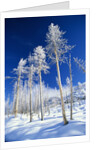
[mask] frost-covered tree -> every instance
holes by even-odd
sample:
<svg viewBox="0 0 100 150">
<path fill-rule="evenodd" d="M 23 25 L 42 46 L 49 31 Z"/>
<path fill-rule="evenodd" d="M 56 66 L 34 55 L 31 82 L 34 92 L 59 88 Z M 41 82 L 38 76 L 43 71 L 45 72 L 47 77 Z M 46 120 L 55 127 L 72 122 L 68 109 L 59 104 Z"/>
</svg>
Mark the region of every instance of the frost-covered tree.
<svg viewBox="0 0 100 150">
<path fill-rule="evenodd" d="M 73 57 L 74 60 L 77 65 L 78 63 L 79 69 L 80 67 L 85 74 L 86 72 L 85 64 L 84 60 L 80 59 L 76 57 L 77 58 Z"/>
<path fill-rule="evenodd" d="M 37 115 L 38 113 L 38 118 L 40 118 L 40 86 L 38 85 L 36 85 L 35 92 L 35 108 Z"/>
<path fill-rule="evenodd" d="M 49 67 L 46 62 L 46 55 L 43 47 L 41 46 L 39 46 L 35 48 L 34 51 L 34 55 L 33 53 L 34 57 L 35 66 L 37 69 L 37 74 L 39 75 L 40 87 L 40 96 L 41 110 L 41 120 L 44 120 L 44 116 L 43 103 L 42 88 L 42 79 L 41 72 L 44 71 L 42 72 L 47 73 L 49 68 Z"/>
<path fill-rule="evenodd" d="M 79 104 L 81 104 L 81 100 L 84 99 L 85 101 L 86 97 L 86 94 L 85 83 L 82 83 L 78 82 L 77 91 Z"/>
<path fill-rule="evenodd" d="M 24 82 L 23 93 L 24 105 L 24 113 L 28 114 L 26 113 L 28 113 L 28 108 L 27 108 L 29 103 L 28 94 L 28 83 L 26 79 Z"/>
<path fill-rule="evenodd" d="M 36 85 L 34 91 L 34 114 L 35 112 L 38 116 L 39 119 L 39 113 L 40 103 L 39 100 L 40 96 L 39 92 L 40 94 L 39 89 L 39 85 Z"/>
<path fill-rule="evenodd" d="M 30 122 L 32 122 L 32 89 L 33 77 L 35 73 L 36 69 L 34 65 L 33 64 L 33 56 L 30 54 L 28 57 L 29 67 L 27 67 L 28 73 L 29 82 L 30 96 L 30 103 L 29 101 L 30 109 Z"/>
<path fill-rule="evenodd" d="M 9 104 L 9 97 L 8 97 L 6 102 L 5 105 L 5 109 L 7 110 L 5 110 L 8 117 L 9 118 L 10 109 Z"/>
<path fill-rule="evenodd" d="M 13 86 L 13 112 L 11 113 L 15 114 L 15 106 L 17 93 L 17 82 L 16 80 Z"/>
<path fill-rule="evenodd" d="M 70 80 L 68 76 L 66 79 L 67 88 L 66 86 L 66 100 L 68 104 L 69 102 L 68 95 L 70 95 Z"/>
<path fill-rule="evenodd" d="M 49 116 L 50 114 L 50 108 L 49 104 L 48 91 L 48 83 L 47 86 L 44 92 L 46 93 L 45 96 L 45 111 L 48 112 Z"/>
<path fill-rule="evenodd" d="M 24 99 L 23 94 L 23 82 L 24 81 L 20 80 L 19 89 L 19 98 L 18 109 L 19 107 L 18 113 L 23 114 L 24 102 L 24 101 L 23 97 Z"/>
<path fill-rule="evenodd" d="M 72 75 L 71 62 L 71 52 L 69 55 L 69 64 L 67 65 L 69 65 L 70 79 L 70 89 L 71 93 L 70 91 L 71 95 L 71 99 L 70 104 L 71 105 L 70 110 L 70 117 L 71 121 L 73 118 L 72 114 L 73 116 L 73 92 L 72 85 L 73 87 L 72 82 Z"/>
<path fill-rule="evenodd" d="M 62 112 L 64 124 L 67 124 L 68 122 L 66 117 L 64 105 L 63 98 L 62 88 L 61 79 L 60 73 L 59 62 L 65 62 L 66 60 L 66 56 L 65 56 L 68 51 L 68 50 L 72 49 L 72 47 L 67 45 L 67 40 L 63 38 L 63 35 L 66 33 L 62 31 L 61 31 L 58 25 L 54 25 L 52 22 L 51 24 L 48 28 L 48 33 L 46 35 L 46 40 L 47 44 L 46 49 L 47 49 L 48 57 L 53 61 L 51 62 L 56 63 L 58 78 L 59 87 L 60 91 L 61 100 L 62 108 Z"/>
<path fill-rule="evenodd" d="M 18 110 L 19 94 L 19 90 L 20 80 L 22 77 L 24 72 L 25 74 L 26 72 L 25 66 L 27 61 L 26 62 L 26 58 L 25 61 L 22 57 L 22 60 L 21 58 L 18 64 L 18 67 L 13 69 L 13 70 L 15 73 L 16 75 L 17 73 L 17 79 L 18 77 L 17 84 L 17 91 L 15 105 L 15 112 L 14 110 L 15 114 L 15 118 L 17 116 Z"/>
</svg>

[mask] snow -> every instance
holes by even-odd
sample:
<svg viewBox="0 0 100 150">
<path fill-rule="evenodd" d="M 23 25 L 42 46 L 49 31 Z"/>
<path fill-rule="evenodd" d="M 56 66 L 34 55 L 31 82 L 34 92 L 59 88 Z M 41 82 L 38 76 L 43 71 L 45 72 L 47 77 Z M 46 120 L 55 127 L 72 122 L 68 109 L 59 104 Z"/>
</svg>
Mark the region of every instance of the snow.
<svg viewBox="0 0 100 150">
<path fill-rule="evenodd" d="M 26 72 L 25 66 L 27 62 L 26 58 L 25 60 L 22 58 L 21 58 L 18 64 L 18 67 L 13 69 L 13 70 L 16 74 L 21 76 L 21 74 Z"/>
<path fill-rule="evenodd" d="M 29 119 L 30 118 L 25 115 L 21 115 L 19 114 L 17 118 L 14 118 L 14 116 L 10 116 L 8 119 L 6 116 L 5 123 L 5 141 L 8 142 L 14 141 L 33 140 L 39 139 L 56 138 L 64 137 L 77 136 L 82 136 L 86 134 L 86 117 L 85 102 L 86 101 L 82 100 L 80 106 L 78 102 L 75 102 L 73 105 L 74 109 L 73 110 L 73 120 L 70 120 L 70 108 L 69 104 L 66 104 L 65 107 L 67 118 L 69 122 L 67 125 L 64 125 L 62 117 L 61 108 L 61 106 L 60 105 L 53 107 L 55 108 L 50 108 L 50 115 L 47 113 L 45 114 L 44 121 L 41 121 L 36 114 L 33 114 L 33 120 L 30 124 Z"/>
</svg>

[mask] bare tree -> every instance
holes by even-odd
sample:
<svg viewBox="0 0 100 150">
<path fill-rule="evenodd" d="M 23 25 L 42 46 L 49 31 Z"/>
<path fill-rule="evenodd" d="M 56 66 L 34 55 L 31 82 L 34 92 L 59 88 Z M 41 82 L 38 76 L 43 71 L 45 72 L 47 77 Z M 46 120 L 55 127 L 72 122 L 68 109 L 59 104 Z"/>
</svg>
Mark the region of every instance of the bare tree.
<svg viewBox="0 0 100 150">
<path fill-rule="evenodd" d="M 5 105 L 6 109 L 6 113 L 9 119 L 10 108 L 9 105 L 9 97 L 7 98 L 6 107 Z"/>
<path fill-rule="evenodd" d="M 23 82 L 24 81 L 20 80 L 19 91 L 19 96 L 20 94 L 19 99 L 19 106 L 18 104 L 19 111 L 18 111 L 21 115 L 22 117 L 24 110 L 24 95 L 23 86 Z"/>
<path fill-rule="evenodd" d="M 38 89 L 36 85 L 34 96 L 35 97 L 34 102 L 34 111 L 37 115 L 38 111 Z"/>
<path fill-rule="evenodd" d="M 32 82 L 33 84 L 32 80 L 33 82 L 33 77 L 35 73 L 36 69 L 33 65 L 33 56 L 30 54 L 28 57 L 29 67 L 27 67 L 29 80 L 30 96 L 30 122 L 32 122 Z"/>
<path fill-rule="evenodd" d="M 44 116 L 43 103 L 42 88 L 42 77 L 41 72 L 43 71 L 45 73 L 49 72 L 47 71 L 49 68 L 49 67 L 46 62 L 46 55 L 43 47 L 41 46 L 39 46 L 35 48 L 34 51 L 34 55 L 33 53 L 34 57 L 35 66 L 37 69 L 37 74 L 39 75 L 40 87 L 40 96 L 41 110 L 41 120 L 44 120 Z"/>
<path fill-rule="evenodd" d="M 72 75 L 71 62 L 71 52 L 69 55 L 69 65 L 70 79 L 70 89 L 71 93 L 70 91 L 71 95 L 71 99 L 70 104 L 71 105 L 70 112 L 70 117 L 71 121 L 73 118 L 72 114 L 73 116 L 73 95 L 72 82 Z"/>
<path fill-rule="evenodd" d="M 74 60 L 77 65 L 78 63 L 79 69 L 80 67 L 85 74 L 86 72 L 85 64 L 84 60 L 73 57 Z"/>
<path fill-rule="evenodd" d="M 64 124 L 67 124 L 68 122 L 66 117 L 64 105 L 63 98 L 62 88 L 61 79 L 60 73 L 59 62 L 64 62 L 66 61 L 66 57 L 65 55 L 68 51 L 68 50 L 72 49 L 72 47 L 67 45 L 67 40 L 63 38 L 63 35 L 66 33 L 62 31 L 61 32 L 59 27 L 58 25 L 54 25 L 52 22 L 51 24 L 48 28 L 48 33 L 46 35 L 46 40 L 48 45 L 46 47 L 48 55 L 48 57 L 53 61 L 51 62 L 56 63 L 58 77 L 58 81 L 60 93 L 61 99 L 62 109 L 62 113 Z"/>
<path fill-rule="evenodd" d="M 18 110 L 19 94 L 19 88 L 20 80 L 22 76 L 22 74 L 26 72 L 25 67 L 27 61 L 25 60 L 22 59 L 24 58 L 20 59 L 19 64 L 18 62 L 18 67 L 13 69 L 13 70 L 17 75 L 18 80 L 17 81 L 17 94 L 15 104 L 15 118 L 17 116 Z"/>
<path fill-rule="evenodd" d="M 69 98 L 67 98 L 67 97 L 70 93 L 70 80 L 68 76 L 66 79 L 67 88 L 66 89 L 66 94 L 67 103 L 69 103 Z M 69 109 L 69 104 L 68 107 Z"/>
<path fill-rule="evenodd" d="M 24 105 L 24 113 L 27 113 L 27 109 L 28 99 L 28 93 L 27 80 L 24 81 L 23 93 Z"/>
<path fill-rule="evenodd" d="M 47 83 L 47 87 L 46 90 L 47 88 L 45 99 L 45 111 L 49 113 L 47 114 L 50 114 L 49 102 L 48 93 L 48 85 Z"/>
<path fill-rule="evenodd" d="M 17 93 L 17 81 L 15 81 L 13 88 L 13 112 L 11 113 L 15 114 L 15 105 Z"/>
</svg>

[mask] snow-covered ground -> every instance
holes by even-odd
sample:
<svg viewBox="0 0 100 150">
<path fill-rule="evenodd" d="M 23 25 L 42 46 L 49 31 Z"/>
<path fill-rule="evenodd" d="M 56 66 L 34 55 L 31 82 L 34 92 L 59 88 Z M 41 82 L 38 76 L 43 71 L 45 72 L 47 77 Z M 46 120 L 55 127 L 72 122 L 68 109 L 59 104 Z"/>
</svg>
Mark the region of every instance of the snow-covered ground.
<svg viewBox="0 0 100 150">
<path fill-rule="evenodd" d="M 33 115 L 33 120 L 30 124 L 29 120 L 29 116 L 28 119 L 26 115 L 21 116 L 19 114 L 17 118 L 14 118 L 14 116 L 10 116 L 10 117 L 5 119 L 5 141 L 8 142 L 14 141 L 33 140 L 39 139 L 54 138 L 62 137 L 75 136 L 80 136 L 85 135 L 86 129 L 86 115 L 85 102 L 83 99 L 80 105 L 78 104 L 80 103 L 76 102 L 74 103 L 73 116 L 73 120 L 70 120 L 70 113 L 68 104 L 65 105 L 66 115 L 69 122 L 67 125 L 64 125 L 62 117 L 61 108 L 61 106 L 56 106 L 55 108 L 51 108 L 50 111 L 50 115 L 46 114 L 44 118 L 44 121 L 42 121 L 39 119 L 38 119 L 37 115 Z"/>
</svg>

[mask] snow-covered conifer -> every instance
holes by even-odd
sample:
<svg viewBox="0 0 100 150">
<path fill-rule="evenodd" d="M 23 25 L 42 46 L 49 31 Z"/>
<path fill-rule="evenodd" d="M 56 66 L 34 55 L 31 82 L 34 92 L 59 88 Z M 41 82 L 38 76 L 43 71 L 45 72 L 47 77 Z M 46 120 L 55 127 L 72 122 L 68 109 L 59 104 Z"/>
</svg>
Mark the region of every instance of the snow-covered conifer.
<svg viewBox="0 0 100 150">
<path fill-rule="evenodd" d="M 24 113 L 27 113 L 27 107 L 29 102 L 27 101 L 30 100 L 26 97 L 28 97 L 28 84 L 27 86 L 28 83 L 26 79 L 24 82 L 23 93 L 24 105 Z"/>
<path fill-rule="evenodd" d="M 69 55 L 69 61 L 68 65 L 69 65 L 70 79 L 70 92 L 71 90 L 70 94 L 71 92 L 71 96 L 70 105 L 71 105 L 70 110 L 70 118 L 72 121 L 73 117 L 73 93 L 72 80 L 72 74 L 71 61 L 71 52 Z"/>
<path fill-rule="evenodd" d="M 48 56 L 54 64 L 55 63 L 56 63 L 57 69 L 58 79 L 60 92 L 61 100 L 62 108 L 62 112 L 64 124 L 67 124 L 68 122 L 66 117 L 64 105 L 63 98 L 62 88 L 61 79 L 60 73 L 59 62 L 65 62 L 66 60 L 66 56 L 65 56 L 69 49 L 70 51 L 72 48 L 72 46 L 68 46 L 67 44 L 67 40 L 63 38 L 63 35 L 66 33 L 62 31 L 61 31 L 58 25 L 54 25 L 52 22 L 51 24 L 48 28 L 48 33 L 46 35 L 47 46 L 46 47 L 48 55 Z"/>
<path fill-rule="evenodd" d="M 29 82 L 30 96 L 30 103 L 29 101 L 30 109 L 30 122 L 32 122 L 32 90 L 33 76 L 35 75 L 36 69 L 34 65 L 33 64 L 33 57 L 30 53 L 28 57 L 29 67 L 27 67 L 28 73 Z"/>
<path fill-rule="evenodd" d="M 6 103 L 5 104 L 5 109 L 7 110 L 5 110 L 8 117 L 9 118 L 10 109 L 9 104 L 9 102 L 10 100 L 8 96 Z"/>
<path fill-rule="evenodd" d="M 49 66 L 48 65 L 46 62 L 46 55 L 43 47 L 41 46 L 39 46 L 35 48 L 34 51 L 34 55 L 33 53 L 34 57 L 34 60 L 35 66 L 37 69 L 37 74 L 39 75 L 40 87 L 40 96 L 41 110 L 41 120 L 44 120 L 43 103 L 42 88 L 42 77 L 41 73 L 43 70 L 44 73 L 48 73 Z"/>
<path fill-rule="evenodd" d="M 16 103 L 17 91 L 17 81 L 15 81 L 13 88 L 13 110 L 12 108 L 13 112 L 11 113 L 15 114 L 15 107 Z"/>
<path fill-rule="evenodd" d="M 77 65 L 78 63 L 79 69 L 80 67 L 85 74 L 86 72 L 85 64 L 84 60 L 80 59 L 76 57 L 77 58 L 73 57 L 74 60 Z"/>
<path fill-rule="evenodd" d="M 17 116 L 18 110 L 19 94 L 19 89 L 20 79 L 21 79 L 23 74 L 26 73 L 26 68 L 25 67 L 27 60 L 26 62 L 26 58 L 25 61 L 22 57 L 22 60 L 21 58 L 18 64 L 18 67 L 13 69 L 13 70 L 15 73 L 15 75 L 16 73 L 18 78 L 17 85 L 17 93 L 15 105 L 15 112 L 14 110 L 15 114 L 15 118 Z"/>
</svg>

